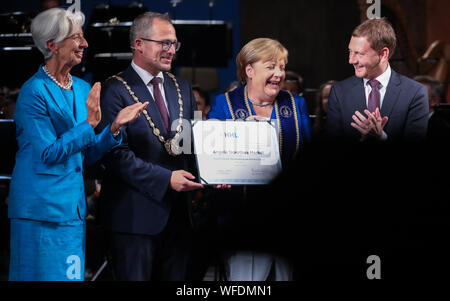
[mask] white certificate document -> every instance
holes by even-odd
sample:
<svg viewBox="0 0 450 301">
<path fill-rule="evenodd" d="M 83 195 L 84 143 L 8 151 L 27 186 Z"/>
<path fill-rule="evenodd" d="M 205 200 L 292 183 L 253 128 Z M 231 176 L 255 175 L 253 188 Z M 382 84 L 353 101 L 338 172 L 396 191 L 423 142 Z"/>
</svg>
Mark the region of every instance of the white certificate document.
<svg viewBox="0 0 450 301">
<path fill-rule="evenodd" d="M 198 168 L 201 183 L 206 185 L 221 184 L 244 185 L 256 185 L 267 184 L 278 175 L 281 170 L 281 164 L 278 140 L 276 128 L 274 123 L 270 121 L 235 121 L 229 120 L 225 121 L 211 120 L 193 120 L 192 125 L 194 147 Z"/>
</svg>

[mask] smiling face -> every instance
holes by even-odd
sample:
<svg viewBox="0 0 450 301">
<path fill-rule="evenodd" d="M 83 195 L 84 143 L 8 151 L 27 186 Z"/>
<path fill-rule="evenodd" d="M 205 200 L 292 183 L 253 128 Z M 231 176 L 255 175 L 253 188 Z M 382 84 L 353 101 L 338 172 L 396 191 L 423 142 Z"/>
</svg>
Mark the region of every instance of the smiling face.
<svg viewBox="0 0 450 301">
<path fill-rule="evenodd" d="M 355 71 L 355 75 L 360 78 L 374 79 L 383 73 L 386 69 L 388 65 L 389 50 L 387 48 L 383 48 L 379 53 L 373 49 L 371 47 L 366 37 L 358 37 L 352 36 L 351 40 L 348 47 L 349 49 L 349 64 L 353 64 Z"/>
<path fill-rule="evenodd" d="M 84 37 L 81 27 L 76 32 L 59 43 L 55 45 L 54 52 L 54 56 L 65 65 L 72 67 L 78 64 L 82 61 L 84 49 L 88 47 L 88 43 Z"/>
<path fill-rule="evenodd" d="M 204 111 L 206 106 L 205 103 L 205 99 L 201 96 L 197 90 L 193 90 L 194 96 L 196 100 L 197 108 L 198 110 L 203 112 Z"/>
<path fill-rule="evenodd" d="M 275 60 L 260 60 L 246 66 L 247 83 L 249 91 L 254 97 L 259 98 L 252 100 L 267 101 L 273 101 L 280 91 L 282 82 L 284 81 L 285 75 L 285 67 L 286 63 L 285 60 L 280 58 Z"/>
<path fill-rule="evenodd" d="M 161 71 L 170 71 L 173 58 L 176 52 L 175 45 L 172 44 L 168 51 L 163 50 L 163 47 L 161 43 L 151 41 L 143 40 L 137 37 L 134 42 L 135 50 L 134 59 L 135 63 L 155 76 Z M 155 18 L 153 21 L 151 30 L 147 30 L 146 34 L 141 38 L 153 39 L 151 40 L 176 42 L 177 40 L 174 26 L 168 21 Z"/>
</svg>

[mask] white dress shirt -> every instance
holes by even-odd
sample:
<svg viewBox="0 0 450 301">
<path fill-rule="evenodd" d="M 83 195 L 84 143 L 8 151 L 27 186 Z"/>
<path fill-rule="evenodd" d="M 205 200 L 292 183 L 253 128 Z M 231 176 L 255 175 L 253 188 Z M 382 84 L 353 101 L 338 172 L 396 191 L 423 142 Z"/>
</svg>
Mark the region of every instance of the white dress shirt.
<svg viewBox="0 0 450 301">
<path fill-rule="evenodd" d="M 132 67 L 143 81 L 146 84 L 147 88 L 154 99 L 153 89 L 153 85 L 149 82 L 155 77 L 150 73 L 142 68 L 138 66 L 132 61 L 131 65 Z M 159 83 L 159 87 L 166 106 L 168 113 L 169 111 L 168 106 L 166 98 L 163 83 L 164 85 L 164 77 L 162 71 L 160 71 L 156 76 L 157 77 L 161 78 L 161 82 Z M 142 103 L 148 100 L 140 100 Z"/>
<path fill-rule="evenodd" d="M 380 111 L 382 106 L 387 87 L 391 76 L 391 68 L 389 64 L 388 65 L 388 66 L 384 73 L 383 73 L 375 79 L 380 82 L 382 86 L 380 90 L 379 89 L 380 95 Z M 369 79 L 363 78 L 365 91 L 366 101 L 366 105 L 368 108 L 368 101 L 369 95 L 372 90 L 372 88 L 368 83 Z"/>
</svg>

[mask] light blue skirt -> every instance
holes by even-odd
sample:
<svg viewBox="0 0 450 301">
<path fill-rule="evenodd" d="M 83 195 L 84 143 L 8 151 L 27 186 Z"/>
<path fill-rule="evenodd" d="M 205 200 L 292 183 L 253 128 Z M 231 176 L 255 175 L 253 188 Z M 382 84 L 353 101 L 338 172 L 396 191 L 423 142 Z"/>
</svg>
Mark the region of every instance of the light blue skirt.
<svg viewBox="0 0 450 301">
<path fill-rule="evenodd" d="M 57 223 L 19 219 L 11 219 L 10 258 L 9 281 L 80 281 L 84 280 L 85 257 L 85 222 L 81 220 L 75 220 L 63 223 Z"/>
</svg>

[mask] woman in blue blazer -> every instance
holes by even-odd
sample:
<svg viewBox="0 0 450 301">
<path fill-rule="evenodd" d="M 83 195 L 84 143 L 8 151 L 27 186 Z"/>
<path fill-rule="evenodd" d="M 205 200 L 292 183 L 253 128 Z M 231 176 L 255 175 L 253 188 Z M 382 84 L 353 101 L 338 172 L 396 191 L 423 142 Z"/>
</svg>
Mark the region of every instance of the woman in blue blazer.
<svg viewBox="0 0 450 301">
<path fill-rule="evenodd" d="M 45 57 L 45 64 L 22 86 L 15 110 L 16 134 L 19 148 L 16 154 L 16 161 L 10 187 L 8 216 L 11 220 L 11 237 L 10 280 L 84 280 L 84 253 L 86 208 L 83 177 L 83 165 L 91 164 L 100 159 L 102 155 L 121 142 L 120 128 L 125 124 L 135 119 L 145 107 L 147 103 L 130 106 L 120 111 L 112 124 L 95 136 L 94 129 L 101 120 L 100 100 L 100 84 L 96 83 L 91 90 L 89 83 L 70 75 L 71 68 L 81 62 L 84 49 L 88 46 L 81 29 L 84 22 L 84 13 L 55 8 L 40 13 L 32 22 L 31 29 L 34 42 Z"/>
<path fill-rule="evenodd" d="M 246 84 L 217 97 L 216 101 L 208 115 L 208 119 L 231 120 L 251 120 L 260 119 L 274 120 L 277 125 L 277 130 L 279 135 L 280 151 L 282 163 L 286 165 L 305 144 L 311 140 L 311 128 L 305 100 L 298 95 L 281 89 L 281 84 L 284 80 L 288 52 L 278 41 L 265 38 L 259 38 L 251 41 L 245 45 L 236 58 L 239 80 Z"/>
<path fill-rule="evenodd" d="M 303 98 L 288 91 L 281 90 L 281 85 L 285 77 L 285 66 L 287 62 L 288 50 L 276 40 L 264 38 L 259 38 L 251 41 L 244 46 L 236 58 L 238 76 L 239 80 L 245 84 L 229 92 L 218 96 L 209 114 L 209 119 L 230 120 L 274 120 L 277 128 L 282 165 L 286 166 L 295 155 L 305 144 L 311 140 L 311 129 L 306 104 Z M 232 281 L 263 281 L 267 279 L 273 265 L 275 270 L 275 280 L 292 280 L 293 269 L 291 264 L 285 258 L 268 253 L 252 250 L 243 251 L 239 250 L 230 253 L 227 257 L 227 263 L 228 279 Z M 235 212 L 231 216 L 222 215 L 220 219 L 236 221 L 233 216 L 240 216 L 244 209 L 240 208 L 240 212 Z M 249 222 L 250 216 L 244 216 L 245 221 L 235 228 L 242 230 Z M 227 201 L 232 203 L 231 196 Z M 251 192 L 248 188 L 247 194 Z"/>
</svg>

